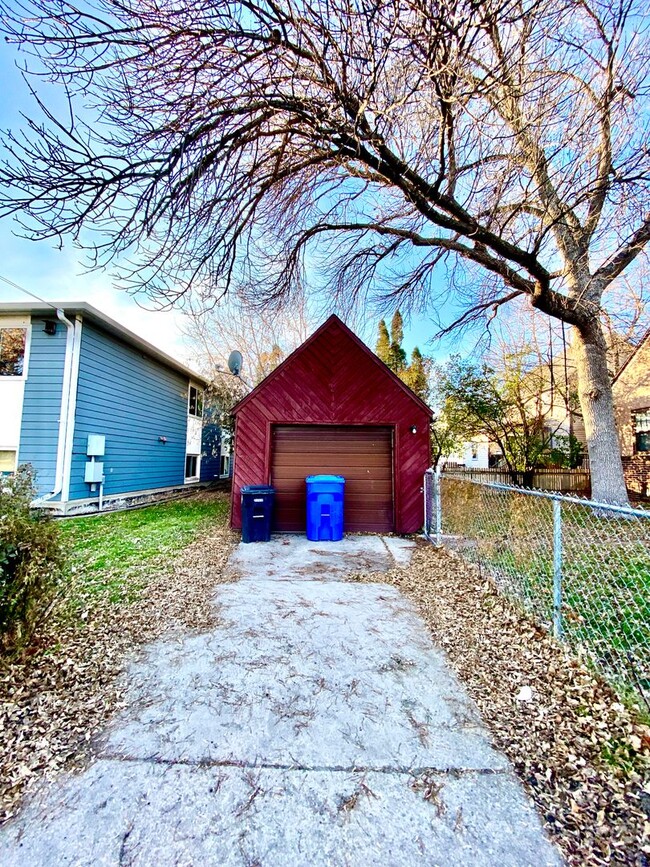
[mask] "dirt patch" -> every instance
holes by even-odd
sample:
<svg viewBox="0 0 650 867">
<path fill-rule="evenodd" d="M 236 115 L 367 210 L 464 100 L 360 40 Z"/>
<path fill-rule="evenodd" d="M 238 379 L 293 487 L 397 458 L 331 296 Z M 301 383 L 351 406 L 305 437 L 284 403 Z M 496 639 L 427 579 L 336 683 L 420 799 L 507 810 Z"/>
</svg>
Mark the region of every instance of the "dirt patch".
<svg viewBox="0 0 650 867">
<path fill-rule="evenodd" d="M 120 677 L 137 648 L 179 628 L 204 630 L 215 624 L 218 615 L 212 602 L 215 585 L 236 580 L 237 575 L 223 568 L 237 540 L 234 533 L 219 525 L 200 536 L 169 563 L 161 562 L 155 576 L 149 579 L 138 602 L 114 604 L 106 600 L 84 614 L 84 622 L 69 623 L 55 617 L 35 638 L 22 658 L 3 665 L 0 674 L 0 824 L 15 815 L 22 799 L 39 782 L 53 780 L 62 769 L 75 770 L 85 766 L 91 755 L 91 741 L 106 724 L 113 713 L 123 707 L 124 679 Z"/>
<path fill-rule="evenodd" d="M 458 554 L 423 543 L 415 553 L 411 566 L 385 574 L 369 573 L 353 576 L 352 580 L 390 583 L 406 593 L 416 604 L 437 643 L 445 650 L 452 666 L 479 707 L 497 746 L 507 754 L 528 792 L 537 805 L 546 829 L 571 865 L 625 864 L 646 867 L 650 862 L 650 729 L 634 711 L 621 703 L 610 687 L 574 658 L 568 656 L 563 647 L 498 593 L 493 582 Z"/>
</svg>

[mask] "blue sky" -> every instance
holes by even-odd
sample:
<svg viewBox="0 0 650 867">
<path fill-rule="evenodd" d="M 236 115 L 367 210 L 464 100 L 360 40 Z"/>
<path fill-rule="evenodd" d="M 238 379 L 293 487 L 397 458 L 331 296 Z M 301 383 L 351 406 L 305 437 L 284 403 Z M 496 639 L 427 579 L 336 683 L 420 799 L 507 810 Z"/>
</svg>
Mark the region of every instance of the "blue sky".
<svg viewBox="0 0 650 867">
<path fill-rule="evenodd" d="M 46 300 L 85 301 L 92 304 L 156 345 L 186 361 L 191 357 L 179 327 L 183 317 L 179 311 L 154 311 L 147 308 L 147 299 L 134 297 L 115 288 L 110 273 L 101 271 L 87 272 L 83 265 L 84 255 L 69 242 L 62 250 L 56 249 L 50 241 L 32 242 L 16 235 L 21 230 L 10 218 L 0 219 L 0 276 L 12 281 Z M 21 124 L 20 110 L 35 117 L 38 110 L 14 64 L 19 52 L 2 40 L 0 44 L 0 74 L 3 85 L 3 98 L 0 102 L 0 128 L 16 130 Z M 459 346 L 456 340 L 434 345 L 430 343 L 435 327 L 429 316 L 418 314 L 406 320 L 404 346 L 409 354 L 416 344 L 424 353 L 442 357 Z M 0 281 L 0 301 L 29 300 L 26 296 Z M 373 345 L 377 318 L 373 315 L 366 337 Z"/>
</svg>

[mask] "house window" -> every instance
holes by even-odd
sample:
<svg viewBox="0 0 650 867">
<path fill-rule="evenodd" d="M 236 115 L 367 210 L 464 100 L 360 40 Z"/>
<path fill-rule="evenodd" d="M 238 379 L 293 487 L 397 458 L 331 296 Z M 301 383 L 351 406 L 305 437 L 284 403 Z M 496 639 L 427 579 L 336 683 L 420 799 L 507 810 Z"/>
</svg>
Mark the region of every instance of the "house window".
<svg viewBox="0 0 650 867">
<path fill-rule="evenodd" d="M 185 479 L 197 478 L 198 455 L 191 455 L 187 454 L 185 461 Z"/>
<path fill-rule="evenodd" d="M 189 415 L 197 417 L 202 417 L 203 413 L 203 391 L 202 391 L 194 386 L 190 385 L 189 389 L 188 410 Z"/>
<path fill-rule="evenodd" d="M 0 450 L 0 474 L 6 474 L 13 473 L 16 468 L 16 450 Z"/>
<path fill-rule="evenodd" d="M 478 458 L 478 447 L 476 444 L 472 444 L 471 447 L 471 459 L 473 460 L 477 460 Z"/>
<path fill-rule="evenodd" d="M 635 430 L 636 452 L 650 452 L 650 409 L 645 409 L 633 413 L 634 426 Z"/>
<path fill-rule="evenodd" d="M 22 376 L 23 374 L 27 330 L 24 328 L 0 328 L 0 376 Z"/>
<path fill-rule="evenodd" d="M 222 455 L 220 458 L 220 476 L 227 476 L 229 472 L 230 460 L 230 455 Z"/>
</svg>

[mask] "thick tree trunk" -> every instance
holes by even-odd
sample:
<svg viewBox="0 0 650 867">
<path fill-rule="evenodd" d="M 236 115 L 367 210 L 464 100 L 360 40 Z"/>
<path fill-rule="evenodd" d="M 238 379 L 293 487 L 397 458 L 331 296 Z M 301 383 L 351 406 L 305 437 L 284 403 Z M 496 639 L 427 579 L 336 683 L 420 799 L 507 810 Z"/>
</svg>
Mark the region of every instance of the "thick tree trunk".
<svg viewBox="0 0 650 867">
<path fill-rule="evenodd" d="M 572 345 L 577 371 L 578 391 L 585 427 L 592 482 L 592 500 L 623 505 L 629 504 L 623 472 L 619 439 L 616 428 L 611 381 L 607 367 L 606 345 L 600 323 L 596 321 L 582 327 L 574 327 Z"/>
</svg>

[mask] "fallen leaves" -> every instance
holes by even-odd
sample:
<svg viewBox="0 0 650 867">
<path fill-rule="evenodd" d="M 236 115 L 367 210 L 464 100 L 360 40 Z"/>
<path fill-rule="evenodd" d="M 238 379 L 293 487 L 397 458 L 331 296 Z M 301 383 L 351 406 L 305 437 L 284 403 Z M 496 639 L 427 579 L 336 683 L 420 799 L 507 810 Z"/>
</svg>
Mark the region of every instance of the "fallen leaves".
<svg viewBox="0 0 650 867">
<path fill-rule="evenodd" d="M 117 602 L 106 596 L 99 598 L 72 623 L 69 618 L 53 616 L 20 659 L 4 662 L 0 673 L 0 823 L 14 816 L 23 796 L 40 781 L 54 779 L 61 769 L 73 770 L 84 766 L 90 755 L 90 743 L 112 714 L 123 707 L 124 684 L 120 676 L 138 646 L 152 641 L 168 631 L 179 628 L 206 629 L 216 622 L 218 614 L 212 602 L 215 585 L 235 577 L 225 573 L 224 567 L 235 542 L 235 536 L 222 522 L 204 533 L 172 560 L 160 560 L 154 574 L 147 578 L 143 592 L 133 599 L 124 598 Z M 134 568 L 134 579 L 142 580 L 141 572 Z"/>
<path fill-rule="evenodd" d="M 414 601 L 428 625 L 436 643 L 444 649 L 452 666 L 477 704 L 497 746 L 507 754 L 529 795 L 536 804 L 548 833 L 558 845 L 570 865 L 622 864 L 643 867 L 650 865 L 650 731 L 634 708 L 627 709 L 605 683 L 499 593 L 491 580 L 456 553 L 424 543 L 416 551 L 411 566 L 384 574 L 355 575 L 355 580 L 388 582 L 398 587 Z"/>
</svg>

